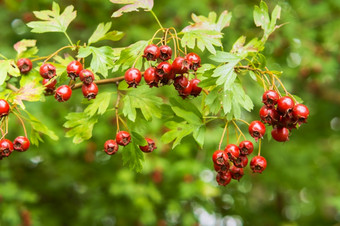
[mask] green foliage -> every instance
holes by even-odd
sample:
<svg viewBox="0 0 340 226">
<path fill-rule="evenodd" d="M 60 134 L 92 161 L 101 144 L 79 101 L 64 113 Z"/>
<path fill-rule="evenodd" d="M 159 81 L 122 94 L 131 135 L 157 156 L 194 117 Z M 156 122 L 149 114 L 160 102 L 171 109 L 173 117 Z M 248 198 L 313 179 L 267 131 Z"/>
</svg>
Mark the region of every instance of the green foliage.
<svg viewBox="0 0 340 226">
<path fill-rule="evenodd" d="M 153 6 L 153 0 L 109 0 L 113 3 L 118 4 L 126 4 L 126 6 L 125 6 L 120 9 L 116 11 L 112 14 L 112 17 L 120 17 L 124 13 L 135 11 L 138 11 L 138 8 L 142 8 L 145 10 L 152 10 Z"/>
<path fill-rule="evenodd" d="M 14 61 L 15 60 L 1 60 L 0 63 L 0 85 L 2 85 L 5 81 L 7 77 L 8 73 L 9 74 L 12 76 L 16 77 L 20 76 L 20 72 Z"/>
<path fill-rule="evenodd" d="M 109 32 L 110 29 L 112 25 L 111 21 L 107 23 L 100 23 L 97 27 L 93 34 L 91 36 L 88 41 L 89 46 L 90 45 L 99 41 L 104 40 L 119 41 L 122 37 L 123 39 L 124 34 L 123 32 L 117 31 L 116 30 L 112 31 Z"/>
</svg>

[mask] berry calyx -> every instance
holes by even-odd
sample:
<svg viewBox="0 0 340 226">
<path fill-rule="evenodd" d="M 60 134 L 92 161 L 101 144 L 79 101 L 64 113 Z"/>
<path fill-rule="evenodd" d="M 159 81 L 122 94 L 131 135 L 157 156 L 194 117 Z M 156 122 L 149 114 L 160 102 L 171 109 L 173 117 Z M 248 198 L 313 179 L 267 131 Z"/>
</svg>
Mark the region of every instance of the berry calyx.
<svg viewBox="0 0 340 226">
<path fill-rule="evenodd" d="M 98 88 L 96 84 L 94 83 L 92 83 L 88 85 L 84 84 L 82 86 L 82 92 L 85 98 L 89 99 L 87 100 L 95 99 L 98 93 Z"/>
<path fill-rule="evenodd" d="M 142 77 L 141 73 L 138 69 L 134 68 L 132 68 L 128 69 L 125 73 L 125 80 L 129 86 L 127 87 L 132 87 L 136 88 L 137 86 L 140 82 Z"/>
<path fill-rule="evenodd" d="M 79 75 L 83 68 L 82 64 L 78 61 L 74 60 L 75 61 L 72 61 L 68 64 L 67 69 L 67 73 L 69 77 L 73 80 L 75 80 L 77 76 L 78 78 L 79 76 Z"/>
<path fill-rule="evenodd" d="M 252 142 L 247 140 L 240 142 L 239 146 L 240 154 L 243 155 L 250 155 L 253 151 L 254 147 Z"/>
<path fill-rule="evenodd" d="M 154 140 L 150 139 L 151 138 L 146 138 L 147 144 L 148 145 L 143 146 L 139 146 L 139 147 L 141 150 L 142 151 L 146 153 L 150 153 L 151 152 L 157 148 L 155 144 Z"/>
<path fill-rule="evenodd" d="M 7 101 L 3 99 L 0 99 L 0 120 L 3 117 L 8 115 L 9 113 L 10 107 Z"/>
<path fill-rule="evenodd" d="M 283 127 L 275 127 L 271 132 L 271 134 L 273 138 L 274 139 L 279 142 L 284 142 L 289 140 L 289 130 L 287 128 Z"/>
<path fill-rule="evenodd" d="M 118 150 L 119 147 L 116 141 L 117 140 L 107 140 L 104 145 L 104 152 L 105 150 L 106 154 L 111 155 L 115 154 Z"/>
<path fill-rule="evenodd" d="M 54 77 L 55 75 L 56 77 L 56 67 L 53 65 L 49 63 L 44 63 L 46 64 L 41 65 L 40 70 L 39 69 L 40 74 L 43 78 L 50 79 Z"/>
<path fill-rule="evenodd" d="M 166 45 L 163 45 L 159 47 L 160 55 L 159 54 L 159 59 L 163 60 L 161 61 L 166 61 L 170 59 L 171 59 L 172 54 L 172 50 L 170 46 Z"/>
<path fill-rule="evenodd" d="M 214 163 L 214 168 L 216 172 L 225 172 L 229 170 L 229 162 L 225 163 L 227 164 L 219 165 Z"/>
<path fill-rule="evenodd" d="M 15 151 L 23 152 L 29 149 L 30 145 L 30 143 L 27 137 L 23 136 L 18 136 L 13 142 L 13 146 Z"/>
<path fill-rule="evenodd" d="M 266 129 L 265 125 L 262 122 L 258 121 L 254 121 L 252 122 L 251 122 L 248 128 L 249 133 L 255 140 L 256 141 L 260 138 L 262 138 L 265 133 Z"/>
<path fill-rule="evenodd" d="M 243 168 L 247 166 L 248 162 L 248 160 L 247 156 L 243 156 L 241 155 L 233 161 L 234 165 L 239 168 Z"/>
<path fill-rule="evenodd" d="M 56 89 L 55 98 L 57 101 L 62 102 L 69 100 L 72 94 L 72 89 L 67 85 L 63 85 L 61 86 Z"/>
<path fill-rule="evenodd" d="M 224 151 L 222 150 L 217 150 L 213 153 L 212 157 L 212 161 L 213 159 L 214 164 L 219 165 L 225 165 L 229 166 L 228 157 Z"/>
<path fill-rule="evenodd" d="M 231 174 L 232 179 L 237 180 L 239 181 L 243 176 L 244 175 L 244 171 L 243 168 L 239 168 L 233 165 L 229 170 Z"/>
<path fill-rule="evenodd" d="M 251 170 L 255 173 L 261 173 L 266 169 L 267 163 L 266 159 L 264 157 L 260 156 L 256 156 L 251 159 L 250 166 Z"/>
<path fill-rule="evenodd" d="M 121 131 L 117 133 L 116 136 L 116 141 L 118 145 L 125 146 L 129 144 L 131 140 L 131 137 L 129 133 L 125 131 Z"/>
<path fill-rule="evenodd" d="M 10 140 L 6 139 L 2 139 L 1 141 L 0 139 L 0 156 L 4 157 L 8 157 L 13 151 L 14 149 L 13 144 Z"/>
<path fill-rule="evenodd" d="M 27 74 L 32 68 L 32 63 L 30 59 L 26 58 L 21 58 L 16 62 L 18 63 L 16 63 L 19 69 L 22 74 Z"/>
<path fill-rule="evenodd" d="M 198 68 L 201 67 L 201 58 L 195 53 L 190 53 L 185 56 L 185 60 L 189 63 L 189 68 L 195 71 L 197 71 Z"/>
<path fill-rule="evenodd" d="M 145 82 L 149 85 L 150 88 L 154 86 L 157 87 L 158 87 L 159 78 L 156 74 L 156 69 L 153 67 L 149 67 L 149 68 L 145 70 L 144 74 L 144 78 Z"/>
<path fill-rule="evenodd" d="M 293 117 L 296 119 L 299 124 L 306 123 L 306 121 L 309 115 L 309 111 L 308 107 L 302 104 L 297 104 L 293 107 L 292 114 L 293 112 Z"/>
<path fill-rule="evenodd" d="M 192 88 L 191 95 L 195 97 L 196 97 L 201 93 L 202 89 L 202 88 L 197 85 L 200 83 L 200 80 L 195 78 L 195 79 L 190 80 L 191 85 L 192 83 Z"/>
<path fill-rule="evenodd" d="M 81 81 L 85 84 L 89 85 L 90 84 L 94 81 L 95 78 L 93 73 L 91 73 L 93 72 L 87 69 L 84 69 L 79 72 L 79 77 Z"/>
<path fill-rule="evenodd" d="M 277 102 L 279 98 L 279 94 L 275 91 L 273 90 L 269 90 L 265 92 L 264 93 L 262 97 L 262 101 L 265 105 L 269 107 L 273 107 Z"/>
<path fill-rule="evenodd" d="M 287 96 L 284 96 L 279 99 L 277 103 L 277 107 L 278 111 L 279 111 L 283 114 L 290 114 L 294 106 L 294 102 L 293 99 Z"/>
<path fill-rule="evenodd" d="M 147 61 L 154 61 L 158 58 L 160 54 L 160 50 L 158 46 L 153 44 L 151 44 L 145 47 L 147 48 L 144 49 L 144 53 L 143 57 L 147 59 Z"/>
<path fill-rule="evenodd" d="M 228 185 L 230 183 L 232 176 L 231 178 L 231 174 L 230 171 L 225 171 L 227 172 L 221 172 L 217 173 L 216 180 L 219 185 L 224 186 Z"/>
<path fill-rule="evenodd" d="M 239 147 L 234 144 L 229 144 L 225 147 L 224 151 L 227 155 L 230 160 L 233 161 L 237 159 L 240 155 Z"/>
<path fill-rule="evenodd" d="M 184 57 L 176 57 L 173 62 L 172 64 L 173 72 L 176 74 L 183 74 L 188 72 L 190 66 L 188 62 L 187 61 Z"/>
<path fill-rule="evenodd" d="M 174 85 L 176 90 L 181 90 L 185 89 L 188 85 L 189 81 L 185 76 L 181 75 L 179 76 L 177 76 L 174 80 L 173 86 Z"/>
<path fill-rule="evenodd" d="M 279 113 L 273 108 L 266 105 L 265 105 L 263 106 L 262 106 L 259 113 L 260 115 L 261 120 L 265 123 L 270 124 L 268 125 L 273 125 L 273 124 L 277 123 L 280 117 Z"/>
</svg>

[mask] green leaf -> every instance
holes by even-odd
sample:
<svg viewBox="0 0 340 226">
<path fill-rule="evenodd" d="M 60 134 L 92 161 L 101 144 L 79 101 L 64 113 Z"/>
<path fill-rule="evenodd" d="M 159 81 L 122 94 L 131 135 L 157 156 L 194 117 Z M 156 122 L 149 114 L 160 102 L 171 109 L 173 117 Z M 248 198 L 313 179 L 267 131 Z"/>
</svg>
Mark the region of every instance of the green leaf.
<svg viewBox="0 0 340 226">
<path fill-rule="evenodd" d="M 204 142 L 205 134 L 206 130 L 205 126 L 200 126 L 202 127 L 197 127 L 194 129 L 193 136 L 196 141 L 200 146 L 202 149 Z"/>
<path fill-rule="evenodd" d="M 109 0 L 113 3 L 118 4 L 126 4 L 126 6 L 125 6 L 120 9 L 116 11 L 112 14 L 112 17 L 120 17 L 124 13 L 135 11 L 138 11 L 138 8 L 142 8 L 147 11 L 148 11 L 152 10 L 153 6 L 153 0 Z"/>
<path fill-rule="evenodd" d="M 102 40 L 108 40 L 117 41 L 121 39 L 124 35 L 124 33 L 119 31 L 113 31 L 107 32 L 110 30 L 112 23 L 110 22 L 106 23 L 100 23 L 90 38 L 89 37 L 88 43 L 89 45 L 93 43 L 95 43 Z"/>
<path fill-rule="evenodd" d="M 217 87 L 210 91 L 210 92 L 206 98 L 205 101 L 206 106 L 209 106 L 210 112 L 214 114 L 217 114 L 221 108 L 220 96 L 219 89 L 220 91 L 220 87 Z"/>
<path fill-rule="evenodd" d="M 268 12 L 268 8 L 265 2 L 263 1 L 261 1 L 260 6 L 255 6 L 253 15 L 254 17 L 254 21 L 256 26 L 260 27 L 264 30 L 268 30 L 268 26 L 270 21 Z"/>
<path fill-rule="evenodd" d="M 102 92 L 97 95 L 96 98 L 90 101 L 91 102 L 86 108 L 84 111 L 84 113 L 90 117 L 94 116 L 96 113 L 100 115 L 103 115 L 106 111 L 111 101 L 112 92 Z"/>
<path fill-rule="evenodd" d="M 26 25 L 31 28 L 32 28 L 31 32 L 37 33 L 54 32 L 66 32 L 67 29 L 69 25 L 76 17 L 76 11 L 73 11 L 74 7 L 71 5 L 65 8 L 64 12 L 60 14 L 60 8 L 58 4 L 54 2 L 53 1 L 52 10 L 48 10 L 36 11 L 33 12 L 36 17 L 43 21 L 36 21 L 30 22 Z"/>
<path fill-rule="evenodd" d="M 132 142 L 123 148 L 122 152 L 123 154 L 123 164 L 129 166 L 129 168 L 135 170 L 136 172 L 140 172 L 141 171 L 143 167 L 142 163 L 144 160 L 144 156 L 142 152 L 139 148 L 134 142 L 134 140 L 132 140 Z"/>
<path fill-rule="evenodd" d="M 230 25 L 230 21 L 232 17 L 232 14 L 225 10 L 221 14 L 217 22 L 216 19 L 216 13 L 214 12 L 210 12 L 208 17 L 202 16 L 197 16 L 194 12 L 191 16 L 194 23 L 192 23 L 188 26 L 183 29 L 182 32 L 189 32 L 197 30 L 214 31 L 221 32 L 223 28 L 227 27 Z"/>
<path fill-rule="evenodd" d="M 206 49 L 211 53 L 215 55 L 216 51 L 214 46 L 222 46 L 221 39 L 223 34 L 217 31 L 209 30 L 193 30 L 191 31 L 183 32 L 184 34 L 181 40 L 181 43 L 182 47 L 189 47 L 190 49 L 194 49 L 196 45 L 202 52 Z"/>
<path fill-rule="evenodd" d="M 14 44 L 14 48 L 17 52 L 17 58 L 26 58 L 30 57 L 34 55 L 38 52 L 38 48 L 36 46 L 36 40 L 26 39 L 24 39 Z"/>
<path fill-rule="evenodd" d="M 216 55 L 211 55 L 209 58 L 214 61 L 220 63 L 226 63 L 224 62 L 231 63 L 238 63 L 242 58 L 239 56 L 232 53 L 220 51 L 218 51 L 217 50 Z"/>
<path fill-rule="evenodd" d="M 10 74 L 12 76 L 16 77 L 20 76 L 20 72 L 14 60 L 0 60 L 0 85 L 2 85 L 5 81 L 8 74 Z"/>
<path fill-rule="evenodd" d="M 224 92 L 226 93 L 222 96 L 222 103 L 224 114 L 226 115 L 231 112 L 232 104 L 233 95 L 229 90 L 228 92 Z"/>
<path fill-rule="evenodd" d="M 201 119 L 202 117 L 200 110 L 192 103 L 187 101 L 180 98 L 170 98 L 170 102 L 172 107 L 177 107 L 184 110 L 185 111 L 190 112 L 195 114 L 196 115 L 192 117 L 195 117 L 197 122 L 198 122 L 197 118 Z"/>
<path fill-rule="evenodd" d="M 24 106 L 23 101 L 27 101 L 32 102 L 40 101 L 44 97 L 44 93 L 45 87 L 40 83 L 38 77 L 33 80 L 25 77 L 21 79 L 20 83 L 21 87 L 17 92 L 13 93 L 14 97 L 14 103 L 18 104 L 22 109 L 25 109 L 25 104 Z"/>
<path fill-rule="evenodd" d="M 165 143 L 169 143 L 174 140 L 172 147 L 173 150 L 181 141 L 184 137 L 192 133 L 193 131 L 193 126 L 186 123 L 179 123 L 172 121 L 165 123 L 165 126 L 169 128 L 171 130 L 162 135 L 161 141 Z"/>
<path fill-rule="evenodd" d="M 272 11 L 270 24 L 269 27 L 270 31 L 272 32 L 276 29 L 280 27 L 281 25 L 276 26 L 277 19 L 280 19 L 281 9 L 282 8 L 278 5 L 276 5 L 273 11 Z"/>
<path fill-rule="evenodd" d="M 232 62 L 234 63 L 228 63 L 216 68 L 212 76 L 214 77 L 218 77 L 218 78 L 216 82 L 217 85 L 223 85 L 225 91 L 230 90 L 231 87 L 235 80 L 237 76 L 237 75 L 234 71 L 234 67 L 236 66 L 237 62 Z"/>
<path fill-rule="evenodd" d="M 131 132 L 131 136 L 133 141 L 136 145 L 143 146 L 147 145 L 147 142 L 145 138 L 143 138 L 145 137 L 136 132 Z"/>
</svg>

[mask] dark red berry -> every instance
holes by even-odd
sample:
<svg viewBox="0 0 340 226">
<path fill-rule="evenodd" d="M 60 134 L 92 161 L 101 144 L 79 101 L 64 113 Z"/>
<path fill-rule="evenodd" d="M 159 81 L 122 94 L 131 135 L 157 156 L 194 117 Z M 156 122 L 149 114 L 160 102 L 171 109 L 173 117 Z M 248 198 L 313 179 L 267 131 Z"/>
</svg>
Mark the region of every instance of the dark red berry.
<svg viewBox="0 0 340 226">
<path fill-rule="evenodd" d="M 183 89 L 182 90 L 178 90 L 179 95 L 184 99 L 186 98 L 191 94 L 192 90 L 192 83 L 189 82 L 187 86 Z"/>
<path fill-rule="evenodd" d="M 3 117 L 8 115 L 9 113 L 10 107 L 7 101 L 3 99 L 0 99 L 0 120 Z"/>
<path fill-rule="evenodd" d="M 6 139 L 2 139 L 1 141 L 0 139 L 0 156 L 4 157 L 8 157 L 13 151 L 14 149 L 13 144 L 10 140 Z"/>
<path fill-rule="evenodd" d="M 172 54 L 172 50 L 170 46 L 167 45 L 163 45 L 159 47 L 160 53 L 159 57 L 162 61 L 166 61 L 170 59 L 171 59 Z"/>
<path fill-rule="evenodd" d="M 265 123 L 269 124 L 270 125 L 276 124 L 279 121 L 280 117 L 279 113 L 273 108 L 266 105 L 262 106 L 259 113 L 260 115 L 261 120 Z"/>
<path fill-rule="evenodd" d="M 233 161 L 234 165 L 239 168 L 243 168 L 247 166 L 248 162 L 248 160 L 247 156 L 243 156 L 241 155 Z"/>
<path fill-rule="evenodd" d="M 280 127 L 285 127 L 290 130 L 295 129 L 297 124 L 297 120 L 290 114 L 287 114 L 283 116 L 280 116 L 280 119 L 278 124 L 276 124 Z"/>
<path fill-rule="evenodd" d="M 42 83 L 45 88 L 46 93 L 51 93 L 55 90 L 55 86 L 57 82 L 57 80 L 55 79 L 43 79 Z"/>
<path fill-rule="evenodd" d="M 240 154 L 243 155 L 250 155 L 253 151 L 254 147 L 252 142 L 247 140 L 240 142 L 239 146 Z"/>
<path fill-rule="evenodd" d="M 227 172 L 221 172 L 217 173 L 216 180 L 219 185 L 224 186 L 228 185 L 230 183 L 231 179 L 231 175 L 230 171 L 225 171 Z"/>
<path fill-rule="evenodd" d="M 192 83 L 192 88 L 191 95 L 196 97 L 201 93 L 202 89 L 202 88 L 198 86 L 198 85 L 200 81 L 200 80 L 195 78 L 195 79 L 190 80 L 191 85 Z"/>
<path fill-rule="evenodd" d="M 244 175 L 244 171 L 243 168 L 239 168 L 233 165 L 229 170 L 231 174 L 232 179 L 237 180 L 239 181 L 243 176 Z"/>
<path fill-rule="evenodd" d="M 41 64 L 40 70 L 40 74 L 43 78 L 50 79 L 54 77 L 55 75 L 56 77 L 56 67 L 51 64 L 47 63 L 46 63 L 42 65 Z"/>
<path fill-rule="evenodd" d="M 140 82 L 142 77 L 141 73 L 138 69 L 134 68 L 132 68 L 128 69 L 125 73 L 125 80 L 128 84 L 129 86 L 127 87 L 132 87 L 136 88 L 137 86 Z"/>
<path fill-rule="evenodd" d="M 56 101 L 62 102 L 66 101 L 70 98 L 72 94 L 72 90 L 69 86 L 65 85 L 63 85 L 59 87 L 56 89 L 55 98 L 58 100 Z"/>
<path fill-rule="evenodd" d="M 149 61 L 155 61 L 160 55 L 160 50 L 158 46 L 153 44 L 148 45 L 144 50 L 144 54 L 143 57 L 144 57 Z"/>
<path fill-rule="evenodd" d="M 13 144 L 14 148 L 14 150 L 21 152 L 23 152 L 29 149 L 30 145 L 30 143 L 27 137 L 23 136 L 19 136 L 14 140 Z"/>
<path fill-rule="evenodd" d="M 162 62 L 158 64 L 156 68 L 156 73 L 160 78 L 165 77 L 166 77 L 171 74 L 172 74 L 172 67 L 170 63 L 166 62 Z"/>
<path fill-rule="evenodd" d="M 302 104 L 296 104 L 293 108 L 293 117 L 297 120 L 299 124 L 306 123 L 306 121 L 309 115 L 309 111 L 308 107 Z"/>
<path fill-rule="evenodd" d="M 271 134 L 273 138 L 274 139 L 279 142 L 284 142 L 289 140 L 289 130 L 287 128 L 283 127 L 275 127 L 271 132 Z"/>
<path fill-rule="evenodd" d="M 226 164 L 220 165 L 214 163 L 214 168 L 216 172 L 225 172 L 229 170 L 229 163 L 227 160 Z"/>
<path fill-rule="evenodd" d="M 190 65 L 189 68 L 195 71 L 197 71 L 198 68 L 201 67 L 201 58 L 195 53 L 188 53 L 185 57 L 185 59 L 189 64 Z"/>
<path fill-rule="evenodd" d="M 279 99 L 277 103 L 277 107 L 278 111 L 279 111 L 283 114 L 290 114 L 294 106 L 294 102 L 293 99 L 287 96 L 284 96 Z"/>
<path fill-rule="evenodd" d="M 177 76 L 174 80 L 173 86 L 174 85 L 176 90 L 182 90 L 186 88 L 189 82 L 189 81 L 185 76 L 181 75 L 179 76 Z"/>
<path fill-rule="evenodd" d="M 228 157 L 224 151 L 222 150 L 217 150 L 213 153 L 212 157 L 212 161 L 213 159 L 214 164 L 219 165 L 228 165 L 229 167 Z"/>
<path fill-rule="evenodd" d="M 92 73 L 93 72 L 87 69 L 84 69 L 79 72 L 79 77 L 80 79 L 83 83 L 88 85 L 92 83 L 95 79 L 94 74 Z"/>
<path fill-rule="evenodd" d="M 255 138 L 255 142 L 256 141 L 260 138 L 262 138 L 265 133 L 266 129 L 265 125 L 262 122 L 258 121 L 254 121 L 250 123 L 248 130 L 250 135 L 254 138 Z"/>
<path fill-rule="evenodd" d="M 279 98 L 279 94 L 275 91 L 273 90 L 269 90 L 265 92 L 262 97 L 262 102 L 267 106 L 271 106 L 271 107 L 275 105 L 276 105 L 277 102 Z"/>
<path fill-rule="evenodd" d="M 230 160 L 232 161 L 239 157 L 240 153 L 239 147 L 234 144 L 229 144 L 225 147 L 224 151 L 227 155 Z"/>
<path fill-rule="evenodd" d="M 27 74 L 32 68 L 32 63 L 30 59 L 26 58 L 22 58 L 17 61 L 17 65 L 19 69 L 22 74 Z"/>
<path fill-rule="evenodd" d="M 94 99 L 95 99 L 98 93 L 98 88 L 96 84 L 94 83 L 92 83 L 88 85 L 84 84 L 82 86 L 82 90 L 83 96 L 89 100 Z"/>
<path fill-rule="evenodd" d="M 149 85 L 150 88 L 154 86 L 157 87 L 158 87 L 159 78 L 156 74 L 156 69 L 153 67 L 149 67 L 151 68 L 146 69 L 144 73 L 144 78 L 145 82 Z"/>
<path fill-rule="evenodd" d="M 79 76 L 79 75 L 83 68 L 81 63 L 79 61 L 73 60 L 75 61 L 72 61 L 68 64 L 67 69 L 68 76 L 73 80 L 75 80 L 77 76 L 78 78 Z"/>
<path fill-rule="evenodd" d="M 158 148 L 156 146 L 154 140 L 150 139 L 151 138 L 146 138 L 147 144 L 146 146 L 139 146 L 139 147 L 141 150 L 142 151 L 146 153 L 149 153 Z"/>
<path fill-rule="evenodd" d="M 121 131 L 117 133 L 116 136 L 116 141 L 118 145 L 125 146 L 129 144 L 131 140 L 131 137 L 129 133 L 125 131 Z"/>
<path fill-rule="evenodd" d="M 251 170 L 255 173 L 261 173 L 266 169 L 267 163 L 265 158 L 261 156 L 256 156 L 251 159 L 250 166 Z"/>
<path fill-rule="evenodd" d="M 185 58 L 181 57 L 176 57 L 173 62 L 172 64 L 173 72 L 176 74 L 183 74 L 188 72 L 190 65 Z"/>
<path fill-rule="evenodd" d="M 116 141 L 117 140 L 107 140 L 104 145 L 104 150 L 108 155 L 112 155 L 116 153 L 117 152 L 119 147 Z"/>
</svg>

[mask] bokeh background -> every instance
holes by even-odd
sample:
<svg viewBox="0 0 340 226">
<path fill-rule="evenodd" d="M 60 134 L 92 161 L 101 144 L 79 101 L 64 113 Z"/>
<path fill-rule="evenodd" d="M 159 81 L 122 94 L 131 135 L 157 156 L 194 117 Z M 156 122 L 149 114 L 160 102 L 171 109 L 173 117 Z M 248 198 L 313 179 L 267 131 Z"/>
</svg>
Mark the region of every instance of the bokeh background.
<svg viewBox="0 0 340 226">
<path fill-rule="evenodd" d="M 282 8 L 280 23 L 288 23 L 271 36 L 264 51 L 269 69 L 283 71 L 283 80 L 289 90 L 303 99 L 311 112 L 308 123 L 292 134 L 289 142 L 281 143 L 264 141 L 262 153 L 267 158 L 268 166 L 262 175 L 252 174 L 248 168 L 241 182 L 232 181 L 227 187 L 217 187 L 210 156 L 217 147 L 222 129 L 218 123 L 209 125 L 205 146 L 201 150 L 191 137 L 184 139 L 181 145 L 172 150 L 159 139 L 163 129 L 158 121 L 149 125 L 148 131 L 155 136 L 159 147 L 154 153 L 147 155 L 143 171 L 137 174 L 121 164 L 121 153 L 109 158 L 102 150 L 103 143 L 115 134 L 113 115 L 109 113 L 104 115 L 95 127 L 93 139 L 78 145 L 64 137 L 65 130 L 62 126 L 66 114 L 83 108 L 80 91 L 67 103 L 57 105 L 52 96 L 46 102 L 27 104 L 28 109 L 59 135 L 60 140 L 56 142 L 46 137 L 39 147 L 33 147 L 26 153 L 14 153 L 11 157 L 0 162 L 0 225 L 105 225 L 225 225 L 229 226 L 256 225 L 340 225 L 340 90 L 339 86 L 340 40 L 340 0 L 274 0 L 266 2 L 271 10 L 278 3 Z M 179 30 L 189 24 L 191 12 L 207 16 L 210 10 L 219 14 L 225 9 L 233 13 L 231 25 L 224 30 L 223 44 L 225 49 L 230 49 L 233 42 L 243 34 L 249 39 L 260 36 L 262 31 L 254 25 L 252 15 L 253 7 L 260 1 L 250 0 L 155 0 L 154 10 L 165 27 L 172 26 Z M 116 19 L 111 19 L 111 14 L 120 7 L 105 0 L 84 0 L 80 1 L 57 1 L 63 8 L 72 3 L 79 14 L 68 30 L 72 39 L 86 41 L 100 22 L 113 22 L 113 28 L 126 32 L 126 36 L 119 42 L 107 44 L 113 47 L 124 47 L 136 41 L 150 39 L 158 27 L 151 14 L 146 12 L 133 12 Z M 38 39 L 39 55 L 48 55 L 68 42 L 61 34 L 31 34 L 25 23 L 35 19 L 31 11 L 51 8 L 51 0 L 0 0 L 0 52 L 10 58 L 15 58 L 13 44 L 24 38 Z M 253 114 L 243 115 L 249 120 L 257 119 L 262 89 L 254 83 L 248 83 L 246 89 L 256 104 Z M 16 120 L 12 120 L 9 137 L 13 139 L 23 132 L 15 126 Z M 208 62 L 206 55 L 202 54 L 203 61 Z"/>
</svg>

